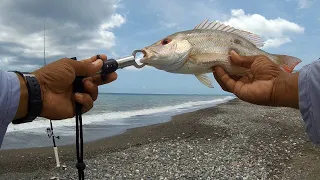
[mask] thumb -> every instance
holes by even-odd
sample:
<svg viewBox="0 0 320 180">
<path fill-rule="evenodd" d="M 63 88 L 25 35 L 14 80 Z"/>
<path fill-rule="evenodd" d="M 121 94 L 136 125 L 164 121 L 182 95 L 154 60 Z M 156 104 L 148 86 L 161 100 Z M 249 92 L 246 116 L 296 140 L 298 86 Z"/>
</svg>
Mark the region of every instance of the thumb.
<svg viewBox="0 0 320 180">
<path fill-rule="evenodd" d="M 103 61 L 100 59 L 98 59 L 92 62 L 84 61 L 85 60 L 79 61 L 71 60 L 69 64 L 73 67 L 75 71 L 75 75 L 78 76 L 84 76 L 86 77 L 95 75 L 100 69 L 101 71 L 101 69 L 103 65 Z"/>
<path fill-rule="evenodd" d="M 230 51 L 231 61 L 232 63 L 239 66 L 250 69 L 251 68 L 251 64 L 253 63 L 256 58 L 256 56 L 241 56 L 233 50 Z"/>
</svg>

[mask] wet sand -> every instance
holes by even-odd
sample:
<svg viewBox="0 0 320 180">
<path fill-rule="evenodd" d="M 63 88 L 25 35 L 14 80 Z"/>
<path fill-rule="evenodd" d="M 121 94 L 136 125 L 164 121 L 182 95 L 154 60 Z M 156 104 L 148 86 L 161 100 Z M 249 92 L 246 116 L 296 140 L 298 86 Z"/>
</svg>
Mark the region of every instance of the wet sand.
<svg viewBox="0 0 320 180">
<path fill-rule="evenodd" d="M 85 179 L 300 179 L 320 179 L 320 152 L 308 140 L 305 133 L 302 119 L 298 110 L 287 108 L 280 108 L 268 107 L 253 105 L 236 99 L 217 106 L 175 116 L 169 122 L 131 129 L 122 134 L 85 144 L 84 159 L 87 166 L 85 173 Z M 54 156 L 52 148 L 37 148 L 14 150 L 0 150 L 0 179 L 49 179 L 55 177 L 62 179 L 77 179 L 76 158 L 75 145 L 59 147 L 60 162 L 68 168 L 56 168 Z"/>
</svg>

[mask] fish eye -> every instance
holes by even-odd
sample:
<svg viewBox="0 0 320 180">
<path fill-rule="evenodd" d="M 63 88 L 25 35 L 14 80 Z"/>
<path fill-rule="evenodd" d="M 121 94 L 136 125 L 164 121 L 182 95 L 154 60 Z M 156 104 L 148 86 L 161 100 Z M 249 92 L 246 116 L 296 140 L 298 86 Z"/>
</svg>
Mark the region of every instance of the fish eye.
<svg viewBox="0 0 320 180">
<path fill-rule="evenodd" d="M 164 45 L 165 45 L 171 42 L 171 40 L 167 38 L 166 38 L 162 40 L 161 44 Z"/>
</svg>

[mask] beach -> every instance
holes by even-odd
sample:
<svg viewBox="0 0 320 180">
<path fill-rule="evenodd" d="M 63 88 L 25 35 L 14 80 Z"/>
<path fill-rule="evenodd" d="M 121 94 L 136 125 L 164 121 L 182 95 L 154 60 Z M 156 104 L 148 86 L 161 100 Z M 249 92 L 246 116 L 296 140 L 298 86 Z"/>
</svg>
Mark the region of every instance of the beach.
<svg viewBox="0 0 320 180">
<path fill-rule="evenodd" d="M 124 133 L 110 137 L 86 143 L 84 147 L 84 160 L 87 166 L 85 170 L 85 179 L 226 179 L 320 179 L 320 152 L 308 139 L 305 132 L 303 122 L 299 110 L 288 108 L 268 107 L 249 104 L 238 99 L 234 99 L 226 103 L 211 107 L 173 116 L 171 121 L 147 126 L 130 129 Z M 56 168 L 54 156 L 52 147 L 6 150 L 0 150 L 0 179 L 48 179 L 56 177 L 60 179 L 78 179 L 77 169 L 75 168 L 76 158 L 75 145 L 58 146 L 61 163 L 67 168 Z"/>
</svg>

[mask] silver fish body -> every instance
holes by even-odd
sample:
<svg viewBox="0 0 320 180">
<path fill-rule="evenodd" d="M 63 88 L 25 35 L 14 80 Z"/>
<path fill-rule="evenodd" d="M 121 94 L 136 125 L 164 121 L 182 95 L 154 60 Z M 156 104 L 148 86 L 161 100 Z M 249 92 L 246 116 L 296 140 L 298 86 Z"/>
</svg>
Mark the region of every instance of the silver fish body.
<svg viewBox="0 0 320 180">
<path fill-rule="evenodd" d="M 270 54 L 258 48 L 263 46 L 263 40 L 257 35 L 244 31 L 216 22 L 208 23 L 208 21 L 204 21 L 192 30 L 183 31 L 172 34 L 157 42 L 143 49 L 145 56 L 141 61 L 143 63 L 147 65 L 152 66 L 158 69 L 173 73 L 186 74 L 193 74 L 204 84 L 209 87 L 213 87 L 210 78 L 205 74 L 212 72 L 212 67 L 218 65 L 223 67 L 228 72 L 233 75 L 243 75 L 248 69 L 233 65 L 230 61 L 229 56 L 230 51 L 233 50 L 243 56 L 260 55 L 264 55 L 271 59 L 274 63 L 278 64 L 284 71 L 291 72 L 296 65 L 301 62 L 301 60 L 292 56 Z"/>
</svg>

